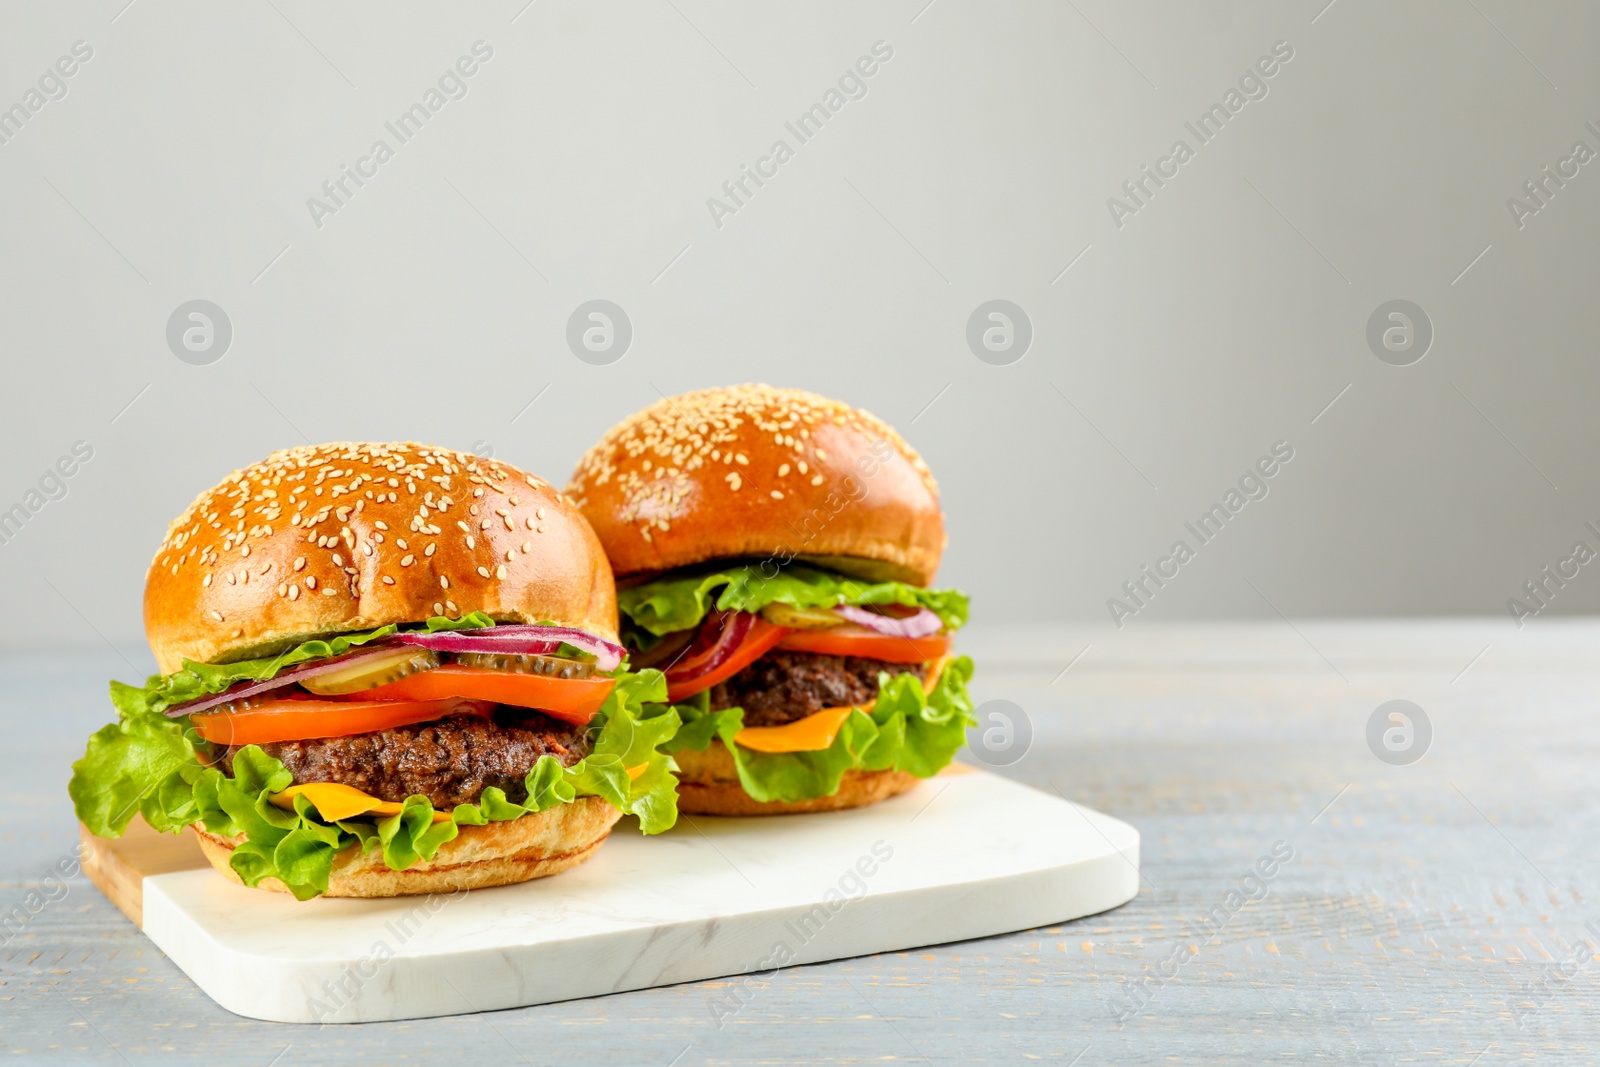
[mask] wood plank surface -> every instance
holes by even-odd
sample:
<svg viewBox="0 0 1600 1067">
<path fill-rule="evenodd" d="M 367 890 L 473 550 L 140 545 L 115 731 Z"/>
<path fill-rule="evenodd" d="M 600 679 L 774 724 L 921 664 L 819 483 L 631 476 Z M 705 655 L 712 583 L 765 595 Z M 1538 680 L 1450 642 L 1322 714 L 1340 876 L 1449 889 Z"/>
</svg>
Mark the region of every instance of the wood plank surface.
<svg viewBox="0 0 1600 1067">
<path fill-rule="evenodd" d="M 113 839 L 98 837 L 79 824 L 80 854 L 83 873 L 135 926 L 143 927 L 143 879 L 147 876 L 206 867 L 208 863 L 192 833 L 168 834 L 155 831 L 141 817 L 135 817 L 122 837 Z"/>
<path fill-rule="evenodd" d="M 989 629 L 962 636 L 978 657 L 977 700 L 1007 699 L 1021 709 L 1032 734 L 1024 756 L 999 772 L 1122 817 L 1143 831 L 1144 889 L 1126 908 L 1075 923 L 991 939 L 780 971 L 751 985 L 714 981 L 483 1015 L 328 1029 L 248 1022 L 216 1008 L 81 876 L 56 873 L 75 853 L 77 828 L 63 788 L 88 733 L 109 718 L 103 680 L 136 675 L 117 655 L 43 652 L 0 659 L 0 705 L 11 728 L 0 764 L 0 1052 L 27 1061 L 240 1064 L 502 1063 L 713 1064 L 1054 1061 L 1079 1067 L 1132 1063 L 1591 1064 L 1600 1061 L 1600 978 L 1596 860 L 1600 623 L 1539 620 L 1520 631 L 1506 621 L 1323 623 Z M 1381 762 L 1365 740 L 1372 711 L 1394 697 L 1421 705 L 1434 726 L 1428 755 L 1407 767 Z M 1256 873 L 1275 848 L 1294 850 L 1266 880 Z M 747 1003 L 720 1025 L 716 1009 L 736 990 Z"/>
</svg>

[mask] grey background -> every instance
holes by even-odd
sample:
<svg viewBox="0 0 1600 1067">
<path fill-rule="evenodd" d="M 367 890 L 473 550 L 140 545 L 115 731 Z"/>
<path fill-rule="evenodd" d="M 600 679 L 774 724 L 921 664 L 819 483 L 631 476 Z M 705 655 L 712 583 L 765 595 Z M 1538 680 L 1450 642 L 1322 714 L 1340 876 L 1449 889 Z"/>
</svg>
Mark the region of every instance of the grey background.
<svg viewBox="0 0 1600 1067">
<path fill-rule="evenodd" d="M 556 479 L 616 419 L 666 393 L 748 379 L 805 387 L 865 406 L 900 427 L 941 478 L 951 535 L 942 581 L 970 591 L 979 625 L 1082 619 L 1117 637 L 1105 604 L 1280 439 L 1296 457 L 1128 626 L 1181 618 L 1474 613 L 1511 621 L 1505 602 L 1598 522 L 1594 270 L 1600 163 L 1587 166 L 1519 231 L 1505 201 L 1600 123 L 1600 10 L 1573 2 L 975 3 L 965 0 L 759 5 L 703 0 L 332 6 L 277 0 L 231 5 L 111 1 L 0 6 L 0 107 L 10 106 L 78 39 L 95 55 L 0 152 L 0 341 L 5 373 L 0 509 L 12 506 L 80 439 L 95 455 L 0 553 L 0 641 L 108 641 L 139 657 L 142 574 L 166 524 L 197 491 L 275 448 L 310 440 L 417 438 L 493 454 Z M 1295 57 L 1145 208 L 1116 228 L 1106 202 L 1177 139 L 1280 39 Z M 705 201 L 755 159 L 879 39 L 894 58 L 735 215 L 714 226 Z M 319 230 L 306 205 L 480 39 L 495 54 L 451 101 Z M 1380 363 L 1364 341 L 1370 312 L 1396 297 L 1419 303 L 1435 324 L 1432 351 L 1408 368 Z M 579 362 L 563 340 L 572 309 L 599 297 L 626 308 L 635 334 L 626 358 L 606 367 Z M 1032 349 L 1009 367 L 979 362 L 964 341 L 970 311 L 996 297 L 1017 302 L 1033 320 Z M 167 316 L 191 299 L 214 300 L 232 319 L 232 347 L 209 367 L 181 363 L 165 344 Z M 1600 608 L 1600 580 L 1586 569 L 1554 598 L 1550 614 Z"/>
</svg>

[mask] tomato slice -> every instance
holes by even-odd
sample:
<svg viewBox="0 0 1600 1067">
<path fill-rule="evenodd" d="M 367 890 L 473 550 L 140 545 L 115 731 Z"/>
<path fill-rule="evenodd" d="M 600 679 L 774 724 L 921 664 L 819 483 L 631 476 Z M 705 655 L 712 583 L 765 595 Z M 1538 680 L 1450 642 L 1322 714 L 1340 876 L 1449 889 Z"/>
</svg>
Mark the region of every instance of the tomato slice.
<svg viewBox="0 0 1600 1067">
<path fill-rule="evenodd" d="M 488 703 L 454 698 L 423 701 L 359 701 L 316 699 L 283 699 L 266 701 L 241 710 L 225 710 L 192 715 L 191 722 L 200 737 L 209 742 L 228 746 L 346 736 L 433 720 L 457 712 L 488 717 L 493 708 Z"/>
<path fill-rule="evenodd" d="M 779 643 L 789 631 L 755 616 L 743 641 L 725 658 L 710 670 L 703 670 L 694 662 L 683 664 L 665 673 L 668 686 L 667 700 L 673 702 L 684 699 L 702 691 L 742 670 Z"/>
<path fill-rule="evenodd" d="M 537 710 L 552 717 L 579 725 L 586 725 L 604 704 L 616 681 L 606 676 L 567 679 L 449 663 L 377 687 L 341 697 L 346 700 L 377 701 L 434 701 L 451 698 L 467 698 Z"/>
<path fill-rule="evenodd" d="M 783 649 L 841 656 L 853 656 L 895 663 L 918 663 L 937 660 L 948 653 L 950 642 L 948 634 L 936 634 L 915 638 L 888 635 L 851 624 L 821 630 L 792 630 L 777 643 L 777 647 Z"/>
</svg>

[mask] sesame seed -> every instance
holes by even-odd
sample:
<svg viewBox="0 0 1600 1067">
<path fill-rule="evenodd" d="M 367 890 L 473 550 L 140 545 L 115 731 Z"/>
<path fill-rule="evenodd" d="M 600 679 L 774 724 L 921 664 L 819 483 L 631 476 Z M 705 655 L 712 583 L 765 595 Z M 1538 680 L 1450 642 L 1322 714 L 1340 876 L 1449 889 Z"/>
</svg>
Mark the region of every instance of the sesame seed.
<svg viewBox="0 0 1600 1067">
<path fill-rule="evenodd" d="M 740 465 L 748 465 L 749 462 L 747 457 L 743 453 L 739 453 L 734 456 L 736 462 Z"/>
<path fill-rule="evenodd" d="M 480 565 L 477 569 L 478 574 L 484 578 L 489 578 L 490 574 L 486 567 Z"/>
<path fill-rule="evenodd" d="M 426 557 L 431 557 L 434 553 L 436 548 L 435 544 L 430 543 L 426 548 L 424 553 Z"/>
<path fill-rule="evenodd" d="M 528 516 L 525 521 L 526 527 L 530 530 L 535 529 L 535 520 L 533 516 Z"/>
<path fill-rule="evenodd" d="M 394 579 L 388 575 L 384 575 L 380 579 L 382 583 L 391 586 L 395 584 Z"/>
<path fill-rule="evenodd" d="M 824 480 L 823 476 L 819 474 L 810 479 L 813 486 L 819 486 L 823 484 Z"/>
<path fill-rule="evenodd" d="M 439 581 L 440 581 L 441 588 L 448 589 L 449 587 L 449 580 L 447 576 L 440 575 Z"/>
<path fill-rule="evenodd" d="M 446 609 L 451 613 L 456 613 L 458 609 L 457 608 L 453 601 L 447 600 L 445 603 Z"/>
<path fill-rule="evenodd" d="M 784 496 L 782 492 L 777 490 L 772 490 L 770 494 L 773 499 L 778 500 L 784 499 Z"/>
<path fill-rule="evenodd" d="M 463 533 L 471 534 L 471 528 L 464 522 L 458 520 L 456 524 Z"/>
<path fill-rule="evenodd" d="M 724 478 L 729 484 L 732 490 L 736 491 L 740 489 L 742 483 L 740 476 L 737 472 L 729 472 Z"/>
<path fill-rule="evenodd" d="M 539 520 L 543 520 L 546 516 L 545 508 L 541 507 L 536 509 L 535 515 Z"/>
<path fill-rule="evenodd" d="M 213 610 L 209 613 L 215 621 L 220 622 L 224 621 L 224 616 L 218 610 Z"/>
<path fill-rule="evenodd" d="M 321 593 L 325 596 L 330 596 L 337 595 L 337 591 L 332 587 L 324 587 Z"/>
<path fill-rule="evenodd" d="M 506 578 L 508 572 L 507 568 L 503 563 L 496 568 L 495 578 L 502 580 Z"/>
<path fill-rule="evenodd" d="M 787 462 L 779 466 L 778 473 L 778 477 L 786 477 L 790 470 L 790 466 Z"/>
<path fill-rule="evenodd" d="M 438 615 L 442 615 L 444 610 L 443 605 L 437 602 L 432 605 L 433 614 Z"/>
<path fill-rule="evenodd" d="M 522 554 L 528 554 L 531 550 L 532 545 L 530 541 L 524 541 L 521 547 Z"/>
<path fill-rule="evenodd" d="M 406 540 L 396 538 L 396 544 L 402 551 L 408 550 L 408 545 Z"/>
<path fill-rule="evenodd" d="M 287 594 L 287 584 L 280 584 L 277 588 L 277 595 L 284 598 Z"/>
<path fill-rule="evenodd" d="M 288 594 L 288 598 L 292 601 L 297 600 L 300 594 L 300 588 L 297 583 L 289 585 Z"/>
<path fill-rule="evenodd" d="M 293 563 L 293 569 L 297 572 L 305 568 L 306 562 L 305 556 L 298 556 Z"/>
<path fill-rule="evenodd" d="M 508 515 L 503 517 L 503 521 L 506 529 L 509 531 L 515 530 L 515 525 L 512 519 Z"/>
<path fill-rule="evenodd" d="M 308 575 L 303 581 L 308 589 L 315 589 L 317 584 L 316 578 L 312 575 Z"/>
<path fill-rule="evenodd" d="M 408 567 L 412 565 L 415 557 L 411 554 L 406 554 L 400 561 L 400 565 L 403 567 Z"/>
<path fill-rule="evenodd" d="M 369 557 L 373 556 L 374 550 L 370 542 L 363 541 L 361 546 L 364 554 Z"/>
<path fill-rule="evenodd" d="M 466 546 L 470 549 L 475 549 L 475 538 L 469 534 L 466 539 Z"/>
<path fill-rule="evenodd" d="M 212 580 L 212 575 L 208 573 L 202 578 L 202 587 L 210 587 Z"/>
<path fill-rule="evenodd" d="M 343 567 L 344 563 L 343 556 L 339 553 L 334 553 L 332 556 L 332 562 L 337 566 Z"/>
<path fill-rule="evenodd" d="M 244 544 L 241 548 L 240 553 L 242 557 L 247 557 L 250 553 L 250 547 L 248 544 Z M 178 568 L 174 565 L 174 572 L 175 574 Z"/>
</svg>

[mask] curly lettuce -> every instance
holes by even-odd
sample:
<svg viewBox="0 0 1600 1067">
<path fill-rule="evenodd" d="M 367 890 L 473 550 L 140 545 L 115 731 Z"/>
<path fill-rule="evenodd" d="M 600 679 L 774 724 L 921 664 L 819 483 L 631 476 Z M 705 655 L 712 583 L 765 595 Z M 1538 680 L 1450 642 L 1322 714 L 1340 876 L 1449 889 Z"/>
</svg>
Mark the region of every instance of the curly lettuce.
<svg viewBox="0 0 1600 1067">
<path fill-rule="evenodd" d="M 397 815 L 326 822 L 304 796 L 295 797 L 293 812 L 276 807 L 270 798 L 293 783 L 291 772 L 256 746 L 244 746 L 234 754 L 232 777 L 203 762 L 187 717 L 169 719 L 162 715 L 164 695 L 112 682 L 112 698 L 120 717 L 91 736 L 84 757 L 75 763 L 69 789 L 79 819 L 97 836 L 119 837 L 136 813 L 157 830 L 175 833 L 197 822 L 216 835 L 246 835 L 229 862 L 248 886 L 276 877 L 301 901 L 326 892 L 335 854 L 354 845 L 369 853 L 378 849 L 389 868 L 401 871 L 433 856 L 465 826 L 509 820 L 596 795 L 625 813 L 636 815 L 645 834 L 661 833 L 676 822 L 676 764 L 661 750 L 679 728 L 679 713 L 664 704 L 665 683 L 659 671 L 619 674 L 613 691 L 591 724 L 594 739 L 591 754 L 568 768 L 551 755 L 542 756 L 526 777 L 527 800 L 513 803 L 499 787 L 487 788 L 476 803 L 457 805 L 436 823 L 432 804 L 422 795 L 409 796 Z"/>
<path fill-rule="evenodd" d="M 955 590 L 930 590 L 895 581 L 871 583 L 801 564 L 779 569 L 771 578 L 762 574 L 760 564 L 726 568 L 708 573 L 664 576 L 618 592 L 619 610 L 639 630 L 653 637 L 697 627 L 711 609 L 753 612 L 776 602 L 795 608 L 826 608 L 838 606 L 892 604 L 927 608 L 939 616 L 947 630 L 956 630 L 968 620 L 968 597 Z"/>
<path fill-rule="evenodd" d="M 743 708 L 709 711 L 709 692 L 700 693 L 692 702 L 674 705 L 684 721 L 670 747 L 703 752 L 712 741 L 720 740 L 731 754 L 743 789 L 756 801 L 800 801 L 834 794 L 846 770 L 902 770 L 920 777 L 930 777 L 948 764 L 964 743 L 966 728 L 977 724 L 966 687 L 973 670 L 971 660 L 963 656 L 948 662 L 930 694 L 914 674 L 879 675 L 880 693 L 870 710 L 856 709 L 841 727 L 829 749 L 808 752 L 764 753 L 739 746 L 734 739 L 743 726 Z"/>
</svg>

